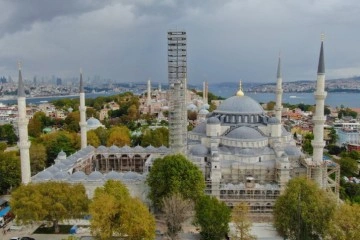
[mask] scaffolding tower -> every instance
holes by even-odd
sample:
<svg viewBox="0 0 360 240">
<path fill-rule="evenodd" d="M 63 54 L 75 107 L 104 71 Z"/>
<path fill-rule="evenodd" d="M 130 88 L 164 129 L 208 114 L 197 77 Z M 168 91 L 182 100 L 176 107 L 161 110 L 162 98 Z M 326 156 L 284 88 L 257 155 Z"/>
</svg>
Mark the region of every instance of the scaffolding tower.
<svg viewBox="0 0 360 240">
<path fill-rule="evenodd" d="M 170 104 L 169 105 L 169 141 L 170 149 L 175 153 L 181 153 L 186 154 L 187 138 L 187 116 L 186 103 L 187 81 L 186 79 L 187 75 L 187 66 L 186 33 L 185 31 L 169 31 L 167 35 L 168 41 L 168 69 L 169 91 L 170 96 L 169 97 Z"/>
</svg>

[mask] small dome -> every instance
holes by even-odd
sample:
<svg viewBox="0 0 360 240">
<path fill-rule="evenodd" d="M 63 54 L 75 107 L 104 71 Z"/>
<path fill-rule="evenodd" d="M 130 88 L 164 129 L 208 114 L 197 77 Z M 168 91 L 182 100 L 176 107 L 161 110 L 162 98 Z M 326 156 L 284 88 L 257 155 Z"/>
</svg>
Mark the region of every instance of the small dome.
<svg viewBox="0 0 360 240">
<path fill-rule="evenodd" d="M 102 125 L 99 120 L 93 117 L 92 117 L 88 119 L 87 122 L 88 127 L 93 127 L 100 126 L 98 127 L 102 126 Z"/>
<path fill-rule="evenodd" d="M 104 176 L 101 172 L 97 171 L 93 171 L 95 172 L 90 173 L 88 176 L 87 180 L 90 181 L 100 181 L 102 180 Z"/>
<path fill-rule="evenodd" d="M 285 153 L 289 156 L 301 156 L 302 154 L 301 150 L 298 147 L 294 146 L 289 145 L 291 146 L 286 146 L 284 149 Z"/>
<path fill-rule="evenodd" d="M 54 165 L 54 166 L 58 168 L 60 170 L 67 170 L 68 168 L 66 165 L 61 162 L 57 163 Z"/>
<path fill-rule="evenodd" d="M 68 179 L 69 178 L 69 174 L 65 171 L 60 171 L 54 175 L 53 179 L 56 180 L 63 181 Z"/>
<path fill-rule="evenodd" d="M 57 173 L 60 169 L 54 165 L 51 166 L 45 170 L 53 174 Z"/>
<path fill-rule="evenodd" d="M 61 160 L 67 159 L 66 158 L 66 153 L 62 150 L 58 153 L 57 158 Z"/>
<path fill-rule="evenodd" d="M 70 176 L 70 181 L 75 182 L 83 181 L 86 180 L 86 176 L 87 177 L 85 173 L 81 171 L 78 171 L 76 172 L 71 175 Z"/>
<path fill-rule="evenodd" d="M 197 111 L 197 106 L 192 103 L 187 106 L 187 110 L 192 111 Z"/>
<path fill-rule="evenodd" d="M 71 108 L 70 106 L 68 109 L 68 113 L 69 111 L 71 113 L 73 110 L 72 106 Z"/>
<path fill-rule="evenodd" d="M 260 132 L 253 128 L 243 126 L 245 127 L 240 127 L 233 130 L 229 132 L 229 133 L 225 136 L 229 138 L 242 139 L 260 139 L 265 138 Z"/>
<path fill-rule="evenodd" d="M 199 144 L 194 146 L 190 149 L 190 153 L 195 156 L 199 156 L 204 157 L 202 156 L 207 156 L 209 152 L 208 148 L 201 144 Z"/>
<path fill-rule="evenodd" d="M 50 172 L 46 170 L 43 171 L 34 176 L 35 178 L 35 180 L 40 181 L 47 181 L 52 179 L 53 178 L 53 174 Z"/>
<path fill-rule="evenodd" d="M 119 151 L 119 147 L 118 147 L 114 145 L 113 145 L 109 148 L 109 152 L 112 153 L 118 153 Z"/>
<path fill-rule="evenodd" d="M 208 114 L 209 112 L 209 111 L 205 109 L 201 109 L 199 112 L 199 114 L 204 115 Z"/>
<path fill-rule="evenodd" d="M 206 103 L 202 105 L 201 108 L 202 109 L 206 109 L 207 111 L 210 107 L 210 105 Z"/>
<path fill-rule="evenodd" d="M 96 151 L 100 153 L 104 153 L 108 151 L 107 147 L 106 147 L 102 145 L 98 147 Z"/>
<path fill-rule="evenodd" d="M 197 126 L 195 126 L 192 131 L 192 132 L 204 134 L 206 134 L 206 123 L 204 122 L 199 123 Z"/>
<path fill-rule="evenodd" d="M 120 180 L 121 178 L 121 174 L 117 172 L 113 171 L 110 172 L 105 175 L 105 179 L 107 180 L 111 179 L 114 180 Z"/>
<path fill-rule="evenodd" d="M 211 117 L 207 119 L 207 124 L 220 124 L 220 120 L 216 117 Z"/>
<path fill-rule="evenodd" d="M 268 124 L 274 125 L 272 124 L 278 124 L 281 122 L 275 117 L 271 117 L 270 119 L 269 117 Z"/>
<path fill-rule="evenodd" d="M 128 171 L 130 172 L 124 172 L 122 178 L 125 180 L 137 180 L 141 179 L 141 175 L 135 172 Z"/>
</svg>

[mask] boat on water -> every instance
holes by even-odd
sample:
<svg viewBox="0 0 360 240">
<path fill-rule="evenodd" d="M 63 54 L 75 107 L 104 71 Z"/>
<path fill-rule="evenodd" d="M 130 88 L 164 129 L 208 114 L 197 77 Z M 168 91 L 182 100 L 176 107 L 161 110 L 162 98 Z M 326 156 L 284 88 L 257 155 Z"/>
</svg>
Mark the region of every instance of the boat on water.
<svg viewBox="0 0 360 240">
<path fill-rule="evenodd" d="M 298 98 L 294 95 L 290 96 L 288 97 L 290 98 Z"/>
</svg>

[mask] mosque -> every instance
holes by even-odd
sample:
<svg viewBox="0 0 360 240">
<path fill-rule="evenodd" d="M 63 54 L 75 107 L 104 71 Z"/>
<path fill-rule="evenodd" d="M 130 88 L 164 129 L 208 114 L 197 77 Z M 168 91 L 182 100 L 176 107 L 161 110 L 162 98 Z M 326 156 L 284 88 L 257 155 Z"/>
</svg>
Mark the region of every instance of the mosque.
<svg viewBox="0 0 360 240">
<path fill-rule="evenodd" d="M 224 100 L 217 109 L 205 115 L 200 123 L 191 131 L 187 133 L 186 156 L 203 171 L 206 186 L 206 193 L 215 196 L 230 206 L 240 202 L 247 202 L 254 213 L 271 213 L 275 200 L 282 192 L 290 179 L 297 176 L 306 176 L 314 181 L 322 188 L 333 192 L 338 196 L 339 186 L 339 166 L 332 162 L 323 160 L 323 151 L 325 144 L 323 138 L 323 132 L 325 119 L 323 110 L 326 93 L 324 88 L 325 84 L 325 72 L 323 42 L 321 43 L 316 90 L 314 94 L 316 101 L 316 111 L 313 118 L 314 125 L 313 156 L 306 156 L 296 146 L 291 134 L 284 128 L 281 122 L 282 100 L 282 82 L 280 57 L 278 63 L 275 113 L 275 117 L 269 117 L 259 103 L 245 94 L 242 89 L 241 83 L 236 95 Z M 26 102 L 20 67 L 19 68 L 19 88 L 18 95 L 19 117 L 18 121 L 20 138 L 18 145 L 20 149 L 21 161 L 22 182 L 64 181 L 72 183 L 82 183 L 86 188 L 88 195 L 92 196 L 95 188 L 102 185 L 108 179 L 120 180 L 127 185 L 131 194 L 150 204 L 147 198 L 148 188 L 145 183 L 146 176 L 150 169 L 154 159 L 174 153 L 171 148 L 162 147 L 156 148 L 151 146 L 144 148 L 139 146 L 131 148 L 127 146 L 121 147 L 114 146 L 108 147 L 100 146 L 96 148 L 88 145 L 86 134 L 88 128 L 93 128 L 102 124 L 91 118 L 86 122 L 85 94 L 83 86 L 82 73 L 80 73 L 80 104 L 81 150 L 69 156 L 63 152 L 59 153 L 54 165 L 31 177 L 30 172 L 29 143 L 27 132 L 28 121 L 25 111 Z M 335 181 L 328 176 L 335 174 Z"/>
</svg>

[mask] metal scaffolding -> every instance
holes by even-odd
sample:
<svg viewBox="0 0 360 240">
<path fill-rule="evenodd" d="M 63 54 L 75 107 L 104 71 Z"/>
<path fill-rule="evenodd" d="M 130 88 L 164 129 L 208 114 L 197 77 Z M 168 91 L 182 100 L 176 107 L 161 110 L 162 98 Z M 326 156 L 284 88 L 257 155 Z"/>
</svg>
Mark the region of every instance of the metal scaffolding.
<svg viewBox="0 0 360 240">
<path fill-rule="evenodd" d="M 187 62 L 186 39 L 186 31 L 169 31 L 167 36 L 168 38 L 168 69 L 169 91 L 170 95 L 169 98 L 170 102 L 169 107 L 169 141 L 170 149 L 175 153 L 181 153 L 186 154 L 187 136 L 187 116 L 186 103 L 187 81 L 186 79 L 187 75 Z"/>
</svg>

